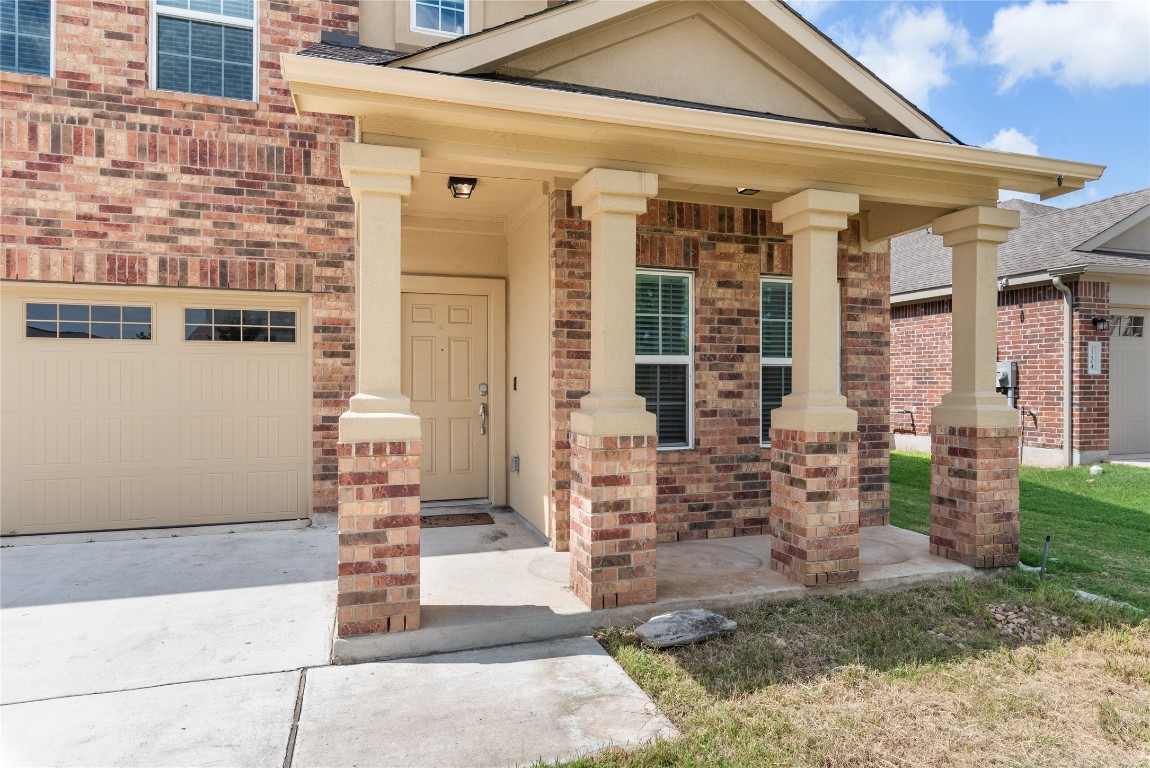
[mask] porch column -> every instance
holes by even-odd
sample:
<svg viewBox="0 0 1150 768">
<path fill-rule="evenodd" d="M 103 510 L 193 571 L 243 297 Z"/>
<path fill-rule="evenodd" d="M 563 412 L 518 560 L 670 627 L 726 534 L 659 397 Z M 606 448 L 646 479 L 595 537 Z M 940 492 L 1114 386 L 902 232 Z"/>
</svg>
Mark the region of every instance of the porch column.
<svg viewBox="0 0 1150 768">
<path fill-rule="evenodd" d="M 656 175 L 598 168 L 587 173 L 573 186 L 573 201 L 591 223 L 591 336 L 590 391 L 571 415 L 571 488 L 570 521 L 571 584 L 573 592 L 593 609 L 654 602 L 656 598 L 656 420 L 635 391 L 635 295 L 636 217 L 646 211 L 647 200 L 658 192 Z"/>
<path fill-rule="evenodd" d="M 419 416 L 411 412 L 410 400 L 401 393 L 400 255 L 402 198 L 411 192 L 412 179 L 419 175 L 420 153 L 415 149 L 346 143 L 341 145 L 341 172 L 356 204 L 357 240 L 356 265 L 356 392 L 339 421 L 338 461 L 339 465 L 337 636 L 342 637 L 409 630 L 419 628 L 420 456 L 422 448 Z"/>
<path fill-rule="evenodd" d="M 771 486 L 772 568 L 807 586 L 857 581 L 859 565 L 858 415 L 839 392 L 837 305 L 839 301 L 837 274 L 839 232 L 847 227 L 849 216 L 859 211 L 858 195 L 820 190 L 806 190 L 773 205 L 772 216 L 793 239 L 792 333 L 792 390 L 771 414 L 772 481 Z"/>
<path fill-rule="evenodd" d="M 973 207 L 935 219 L 933 230 L 952 251 L 953 286 L 951 390 L 931 412 L 931 511 L 930 552 L 977 567 L 1007 566 L 1017 564 L 1019 543 L 1019 497 L 1018 474 L 1020 429 L 1018 414 L 996 390 L 995 366 L 997 355 L 997 248 L 1020 223 L 1018 211 L 989 207 Z"/>
</svg>

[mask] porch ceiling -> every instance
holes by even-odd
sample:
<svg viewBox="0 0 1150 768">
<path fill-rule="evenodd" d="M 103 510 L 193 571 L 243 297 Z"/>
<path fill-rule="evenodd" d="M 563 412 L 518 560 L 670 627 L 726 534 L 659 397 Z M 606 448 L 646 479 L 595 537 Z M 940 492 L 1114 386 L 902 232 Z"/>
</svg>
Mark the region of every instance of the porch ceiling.
<svg viewBox="0 0 1150 768">
<path fill-rule="evenodd" d="M 660 196 L 700 201 L 766 205 L 808 187 L 859 194 L 864 237 L 875 240 L 919 228 L 940 214 L 974 205 L 996 205 L 999 188 L 1041 194 L 1045 199 L 1078 189 L 1101 175 L 1103 167 L 861 131 L 622 100 L 580 93 L 554 92 L 513 84 L 285 55 L 282 64 L 299 110 L 358 116 L 364 141 L 421 149 L 424 173 L 459 173 L 482 166 L 492 169 L 491 178 L 563 184 L 597 166 L 656 173 L 660 180 Z M 734 197 L 736 186 L 763 190 L 759 198 Z"/>
</svg>

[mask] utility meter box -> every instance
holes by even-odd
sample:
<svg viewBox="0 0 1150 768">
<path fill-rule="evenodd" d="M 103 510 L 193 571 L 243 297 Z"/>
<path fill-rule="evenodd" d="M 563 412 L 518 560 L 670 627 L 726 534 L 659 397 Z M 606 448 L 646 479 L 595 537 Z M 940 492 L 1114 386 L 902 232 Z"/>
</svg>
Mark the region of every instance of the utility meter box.
<svg viewBox="0 0 1150 768">
<path fill-rule="evenodd" d="M 1011 389 L 1017 387 L 1017 364 L 1013 361 L 998 361 L 996 364 L 997 382 L 996 387 L 1000 389 Z"/>
</svg>

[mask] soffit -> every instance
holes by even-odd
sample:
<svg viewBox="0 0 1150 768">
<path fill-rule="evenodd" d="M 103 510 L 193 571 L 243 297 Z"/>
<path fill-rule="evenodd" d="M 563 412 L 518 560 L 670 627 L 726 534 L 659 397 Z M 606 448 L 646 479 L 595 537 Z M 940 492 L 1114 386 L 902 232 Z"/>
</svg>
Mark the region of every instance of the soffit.
<svg viewBox="0 0 1150 768">
<path fill-rule="evenodd" d="M 635 0 L 625 3 L 608 0 L 581 0 L 567 6 L 391 61 L 386 66 L 454 74 L 503 74 L 613 89 L 857 127 L 957 144 L 956 140 L 791 10 L 775 0 L 710 2 L 702 0 Z"/>
</svg>

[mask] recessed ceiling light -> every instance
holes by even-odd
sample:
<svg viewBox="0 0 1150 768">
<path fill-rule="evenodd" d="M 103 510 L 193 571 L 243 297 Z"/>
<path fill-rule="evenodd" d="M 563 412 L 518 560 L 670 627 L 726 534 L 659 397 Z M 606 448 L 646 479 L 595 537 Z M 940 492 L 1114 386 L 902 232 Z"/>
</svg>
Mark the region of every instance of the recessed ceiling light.
<svg viewBox="0 0 1150 768">
<path fill-rule="evenodd" d="M 736 188 L 737 193 L 741 195 L 752 196 L 758 194 L 761 190 L 757 189 L 747 188 Z"/>
</svg>

